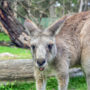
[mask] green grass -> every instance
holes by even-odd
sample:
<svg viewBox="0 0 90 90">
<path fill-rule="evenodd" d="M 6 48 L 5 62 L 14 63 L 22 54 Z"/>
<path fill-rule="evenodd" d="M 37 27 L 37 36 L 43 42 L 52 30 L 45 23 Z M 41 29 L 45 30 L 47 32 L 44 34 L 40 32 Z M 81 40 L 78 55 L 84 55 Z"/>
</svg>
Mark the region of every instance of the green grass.
<svg viewBox="0 0 90 90">
<path fill-rule="evenodd" d="M 0 90 L 36 90 L 35 86 L 35 82 L 31 82 L 29 83 L 25 82 L 23 83 L 10 83 L 12 84 L 8 83 L 6 86 L 2 85 L 0 86 Z M 75 78 L 70 78 L 70 81 L 68 90 L 87 90 L 86 82 L 84 77 L 73 77 Z M 52 78 L 49 79 L 47 83 L 47 90 L 58 90 L 58 89 L 57 85 L 58 87 L 57 80 L 56 79 L 52 77 Z"/>
<path fill-rule="evenodd" d="M 0 46 L 0 53 L 6 53 L 7 52 L 12 54 L 16 56 L 14 57 L 10 57 L 6 56 L 4 57 L 0 57 L 0 61 L 2 58 L 3 60 L 8 59 L 28 59 L 32 58 L 32 56 L 30 52 L 30 50 L 18 48 L 16 47 L 11 47 L 13 48 L 10 47 Z M 8 41 L 6 42 L 10 41 L 9 36 L 3 33 L 0 33 L 0 41 Z"/>
<path fill-rule="evenodd" d="M 75 78 L 71 78 L 69 84 L 69 90 L 87 90 L 87 87 L 85 77 L 73 77 Z"/>
<path fill-rule="evenodd" d="M 0 41 L 10 41 L 10 40 L 9 36 L 4 33 L 0 33 Z"/>
<path fill-rule="evenodd" d="M 18 48 L 14 47 L 14 48 L 2 46 L 0 46 L 0 53 L 4 53 L 7 52 L 12 54 L 16 56 L 14 57 L 7 57 L 9 56 L 4 57 L 0 57 L 0 59 L 5 59 L 3 60 L 8 59 L 31 59 L 32 57 L 30 50 Z"/>
</svg>

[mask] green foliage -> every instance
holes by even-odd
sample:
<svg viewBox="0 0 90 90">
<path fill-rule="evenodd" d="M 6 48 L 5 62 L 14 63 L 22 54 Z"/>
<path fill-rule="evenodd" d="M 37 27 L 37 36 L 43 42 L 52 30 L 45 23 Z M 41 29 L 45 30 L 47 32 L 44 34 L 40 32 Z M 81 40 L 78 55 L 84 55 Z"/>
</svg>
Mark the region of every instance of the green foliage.
<svg viewBox="0 0 90 90">
<path fill-rule="evenodd" d="M 72 0 L 72 3 L 77 4 L 78 1 L 76 0 Z"/>
<path fill-rule="evenodd" d="M 24 16 L 28 13 L 27 12 L 23 6 L 22 3 L 24 2 L 20 2 L 19 4 L 18 2 L 17 13 L 20 15 Z"/>
<path fill-rule="evenodd" d="M 2 85 L 0 86 L 0 90 L 36 90 L 35 86 L 36 88 L 35 83 L 35 82 L 26 83 L 28 82 L 20 83 L 16 83 L 18 82 L 14 83 L 10 83 L 12 84 L 8 83 L 7 84 L 6 86 Z M 87 90 L 86 82 L 84 77 L 73 77 L 75 78 L 71 78 L 70 81 L 68 90 Z M 54 77 L 52 77 L 48 80 L 47 85 L 47 90 L 58 90 L 58 86 L 57 81 Z"/>
</svg>

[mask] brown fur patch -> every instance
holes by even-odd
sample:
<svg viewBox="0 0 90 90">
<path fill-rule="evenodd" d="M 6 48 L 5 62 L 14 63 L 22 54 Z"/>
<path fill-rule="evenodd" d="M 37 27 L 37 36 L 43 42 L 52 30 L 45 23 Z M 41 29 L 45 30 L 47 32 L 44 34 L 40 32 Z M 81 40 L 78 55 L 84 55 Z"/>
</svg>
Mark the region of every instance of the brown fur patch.
<svg viewBox="0 0 90 90">
<path fill-rule="evenodd" d="M 61 46 L 60 44 L 63 44 L 67 46 L 69 51 L 67 51 L 71 53 L 73 57 L 71 57 L 72 59 L 71 65 L 72 63 L 72 65 L 76 63 L 80 63 L 81 52 L 82 50 L 81 39 L 82 35 L 80 35 L 81 32 L 83 27 L 86 22 L 90 17 L 90 11 L 86 12 L 84 12 L 77 14 L 76 14 L 67 18 L 67 21 L 66 19 L 65 23 L 62 28 L 60 32 L 56 37 L 56 42 L 58 47 L 58 51 Z M 90 30 L 89 31 L 90 33 Z M 61 43 L 62 42 L 64 43 Z"/>
</svg>

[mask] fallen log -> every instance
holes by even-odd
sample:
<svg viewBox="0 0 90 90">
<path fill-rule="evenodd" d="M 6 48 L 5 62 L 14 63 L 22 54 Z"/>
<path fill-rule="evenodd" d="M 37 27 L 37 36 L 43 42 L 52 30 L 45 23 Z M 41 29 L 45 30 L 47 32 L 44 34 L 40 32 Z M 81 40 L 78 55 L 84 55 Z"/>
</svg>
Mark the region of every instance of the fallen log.
<svg viewBox="0 0 90 90">
<path fill-rule="evenodd" d="M 11 42 L 1 41 L 0 42 L 0 46 L 5 46 L 10 47 L 15 46 L 15 44 Z"/>
<path fill-rule="evenodd" d="M 28 59 L 24 60 L 23 59 L 20 59 L 16 60 L 0 60 L 0 80 L 1 84 L 3 82 L 7 82 L 10 81 L 8 82 L 17 81 L 29 81 L 34 80 L 33 67 L 33 60 Z M 83 74 L 80 68 L 73 68 L 75 69 L 70 69 L 70 77 L 74 77 L 73 76 L 75 77 L 75 73 L 77 77 L 78 76 L 77 73 L 79 73 L 79 76 L 82 76 Z M 52 76 L 54 75 L 50 75 L 48 76 Z"/>
<path fill-rule="evenodd" d="M 32 60 L 28 59 L 24 60 L 18 59 L 20 60 L 0 60 L 0 81 L 14 81 L 15 80 L 20 81 L 25 80 L 29 80 L 33 79 L 33 64 Z"/>
</svg>

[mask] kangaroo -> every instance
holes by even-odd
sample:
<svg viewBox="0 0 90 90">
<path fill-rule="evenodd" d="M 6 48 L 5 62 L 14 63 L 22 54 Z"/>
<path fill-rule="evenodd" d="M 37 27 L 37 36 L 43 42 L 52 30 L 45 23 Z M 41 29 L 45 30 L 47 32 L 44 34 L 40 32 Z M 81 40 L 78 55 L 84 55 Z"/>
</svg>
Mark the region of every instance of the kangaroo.
<svg viewBox="0 0 90 90">
<path fill-rule="evenodd" d="M 90 90 L 90 11 L 86 12 L 84 12 L 70 16 L 67 16 L 63 17 L 57 21 L 49 27 L 44 30 L 39 29 L 35 24 L 30 21 L 26 20 L 24 24 L 26 28 L 30 33 L 30 38 L 31 49 L 34 65 L 34 74 L 36 81 L 36 89 L 39 90 L 46 90 L 46 84 L 47 78 L 50 73 L 54 73 L 57 78 L 58 82 L 58 90 L 66 90 L 68 89 L 69 75 L 69 68 L 70 68 L 76 65 L 81 65 L 82 68 L 85 73 L 88 87 L 88 90 Z"/>
</svg>

